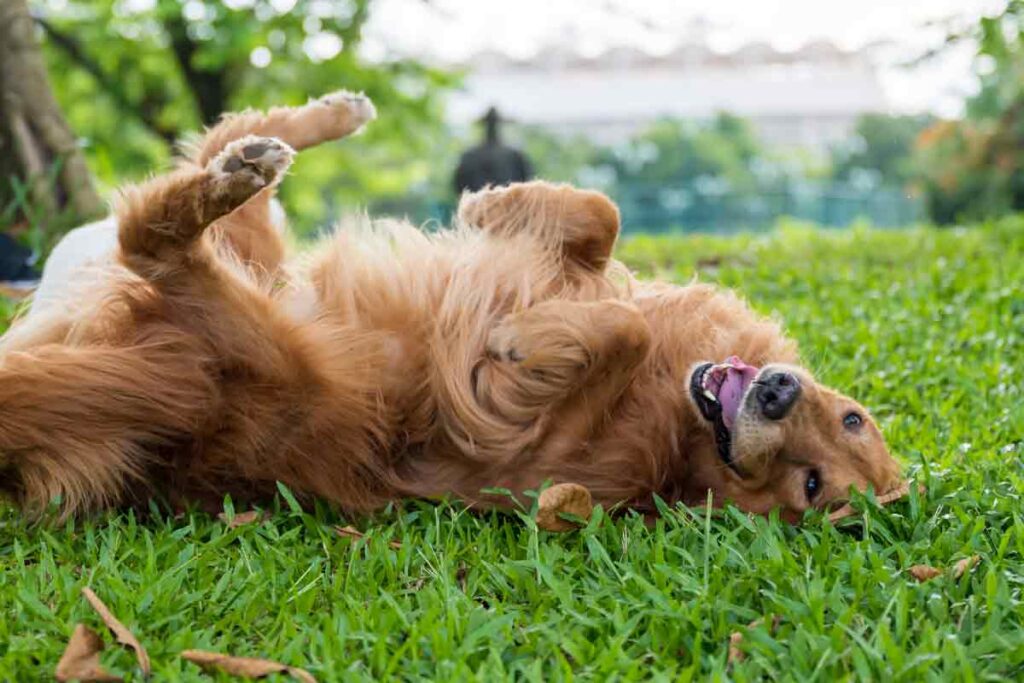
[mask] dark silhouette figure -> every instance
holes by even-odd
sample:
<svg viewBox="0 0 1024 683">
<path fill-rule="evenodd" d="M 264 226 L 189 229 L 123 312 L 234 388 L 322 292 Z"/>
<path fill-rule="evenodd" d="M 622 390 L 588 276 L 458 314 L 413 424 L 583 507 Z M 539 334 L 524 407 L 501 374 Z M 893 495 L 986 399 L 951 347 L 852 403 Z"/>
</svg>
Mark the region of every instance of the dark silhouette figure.
<svg viewBox="0 0 1024 683">
<path fill-rule="evenodd" d="M 529 180 L 533 173 L 530 163 L 521 151 L 505 145 L 500 140 L 499 126 L 501 119 L 496 109 L 492 106 L 482 119 L 486 134 L 484 142 L 469 149 L 462 154 L 455 174 L 454 185 L 457 194 L 467 191 L 477 191 L 489 185 L 496 186 Z"/>
</svg>

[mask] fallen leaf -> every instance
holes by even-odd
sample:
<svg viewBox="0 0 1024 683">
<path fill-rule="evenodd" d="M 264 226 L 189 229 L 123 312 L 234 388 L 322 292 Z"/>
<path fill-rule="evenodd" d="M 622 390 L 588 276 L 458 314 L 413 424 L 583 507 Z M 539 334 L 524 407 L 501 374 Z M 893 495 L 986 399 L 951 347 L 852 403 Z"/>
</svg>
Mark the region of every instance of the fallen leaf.
<svg viewBox="0 0 1024 683">
<path fill-rule="evenodd" d="M 79 681 L 83 683 L 102 682 L 121 682 L 122 678 L 109 673 L 100 665 L 99 654 L 104 648 L 104 644 L 100 636 L 83 624 L 77 624 L 75 629 L 57 665 L 55 672 L 55 679 L 60 682 L 71 681 Z"/>
<path fill-rule="evenodd" d="M 908 571 L 914 579 L 915 579 L 919 582 L 924 582 L 939 576 L 943 573 L 940 569 L 927 565 L 914 565 L 909 568 Z"/>
<path fill-rule="evenodd" d="M 575 515 L 583 519 L 589 519 L 593 509 L 592 499 L 589 490 L 579 484 L 569 483 L 555 484 L 541 492 L 538 501 L 538 509 L 536 520 L 538 527 L 545 530 L 558 532 L 571 530 L 577 528 L 577 524 L 559 517 L 560 513 L 566 513 Z"/>
<path fill-rule="evenodd" d="M 205 671 L 218 671 L 234 676 L 254 678 L 261 678 L 272 674 L 285 673 L 305 683 L 316 683 L 316 679 L 309 673 L 303 669 L 289 666 L 269 660 L 236 656 L 199 650 L 186 650 L 180 654 L 185 659 L 198 665 Z"/>
<path fill-rule="evenodd" d="M 83 587 L 82 593 L 120 643 L 134 650 L 138 664 L 144 676 L 149 676 L 151 669 L 149 657 L 145 649 L 132 633 L 117 619 L 89 587 Z"/>
<path fill-rule="evenodd" d="M 980 555 L 972 555 L 972 556 L 962 559 L 955 564 L 952 571 L 953 578 L 958 579 L 975 566 L 980 560 Z"/>
<path fill-rule="evenodd" d="M 230 517 L 224 512 L 218 513 L 218 519 L 226 524 L 230 528 L 236 528 L 240 526 L 262 521 L 267 518 L 267 514 L 262 511 L 253 510 L 234 514 Z"/>
<path fill-rule="evenodd" d="M 727 661 L 730 665 L 731 663 L 744 661 L 746 654 L 739 648 L 744 638 L 744 632 L 740 631 L 736 631 L 730 635 Z M 768 633 L 773 634 L 781 621 L 781 617 L 777 615 L 772 615 Z M 748 631 L 762 625 L 764 620 L 759 618 L 747 625 L 746 630 Z"/>
<path fill-rule="evenodd" d="M 900 486 L 876 498 L 878 504 L 883 506 L 906 497 L 910 491 L 910 482 L 903 482 Z M 831 522 L 835 522 L 858 513 L 858 511 L 849 503 L 830 513 L 828 517 Z M 922 494 L 925 490 L 923 485 L 919 485 L 919 490 Z"/>
<path fill-rule="evenodd" d="M 335 531 L 340 536 L 357 540 L 365 538 L 365 534 L 351 526 L 347 526 L 343 527 L 335 527 Z M 393 549 L 400 549 L 402 546 L 401 542 L 392 540 L 388 545 Z"/>
</svg>

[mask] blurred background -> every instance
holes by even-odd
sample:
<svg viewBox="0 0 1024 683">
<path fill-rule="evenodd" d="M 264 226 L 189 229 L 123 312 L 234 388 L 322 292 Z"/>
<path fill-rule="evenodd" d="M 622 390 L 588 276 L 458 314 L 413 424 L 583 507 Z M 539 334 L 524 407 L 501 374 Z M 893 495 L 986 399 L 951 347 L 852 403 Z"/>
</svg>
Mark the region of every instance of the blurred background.
<svg viewBox="0 0 1024 683">
<path fill-rule="evenodd" d="M 519 153 L 523 174 L 603 189 L 620 203 L 626 232 L 766 230 L 786 216 L 833 228 L 863 222 L 882 227 L 978 220 L 1024 209 L 1024 0 L 1002 0 L 831 0 L 518 0 L 513 3 L 476 0 L 5 0 L 0 15 L 0 174 L 0 229 L 42 255 L 65 228 L 104 214 L 113 188 L 169 166 L 175 144 L 229 110 L 297 103 L 338 88 L 366 91 L 381 114 L 362 136 L 303 153 L 281 194 L 297 231 L 309 235 L 353 208 L 406 216 L 418 223 L 447 221 L 456 196 L 459 159 L 489 134 L 502 151 Z"/>
</svg>

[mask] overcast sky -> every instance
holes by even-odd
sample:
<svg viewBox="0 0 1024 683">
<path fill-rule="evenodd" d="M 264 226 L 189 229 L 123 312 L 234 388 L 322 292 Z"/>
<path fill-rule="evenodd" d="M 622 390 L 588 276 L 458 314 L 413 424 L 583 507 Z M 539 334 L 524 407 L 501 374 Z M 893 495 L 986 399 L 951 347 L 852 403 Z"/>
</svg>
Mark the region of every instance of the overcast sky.
<svg viewBox="0 0 1024 683">
<path fill-rule="evenodd" d="M 459 61 L 489 47 L 525 58 L 547 44 L 563 44 L 585 54 L 596 54 L 611 46 L 629 45 L 656 52 L 670 49 L 692 30 L 696 18 L 703 18 L 711 48 L 727 51 L 751 41 L 766 41 L 781 49 L 793 49 L 812 40 L 826 38 L 849 50 L 882 40 L 893 44 L 883 54 L 882 82 L 894 111 L 928 110 L 955 115 L 964 96 L 972 88 L 970 47 L 965 46 L 912 72 L 895 65 L 941 43 L 946 29 L 929 23 L 954 18 L 962 22 L 999 11 L 1005 0 L 428 0 L 375 0 L 365 36 L 369 54 L 389 51 L 449 61 Z"/>
</svg>

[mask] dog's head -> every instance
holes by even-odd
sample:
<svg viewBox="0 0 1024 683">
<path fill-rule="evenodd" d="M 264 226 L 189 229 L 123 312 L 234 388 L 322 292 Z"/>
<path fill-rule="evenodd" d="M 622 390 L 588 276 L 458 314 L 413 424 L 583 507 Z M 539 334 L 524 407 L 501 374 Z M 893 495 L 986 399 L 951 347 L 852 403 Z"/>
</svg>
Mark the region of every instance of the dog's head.
<svg viewBox="0 0 1024 683">
<path fill-rule="evenodd" d="M 781 507 L 785 516 L 794 517 L 810 507 L 824 508 L 845 500 L 851 487 L 864 491 L 870 486 L 882 494 L 899 484 L 900 468 L 887 449 L 882 434 L 865 408 L 855 401 L 816 382 L 807 370 L 789 364 L 770 364 L 757 368 L 734 356 L 721 362 L 701 362 L 690 371 L 688 393 L 704 428 L 712 432 L 717 455 L 730 470 L 728 496 L 742 508 L 752 512 L 764 512 Z"/>
</svg>

